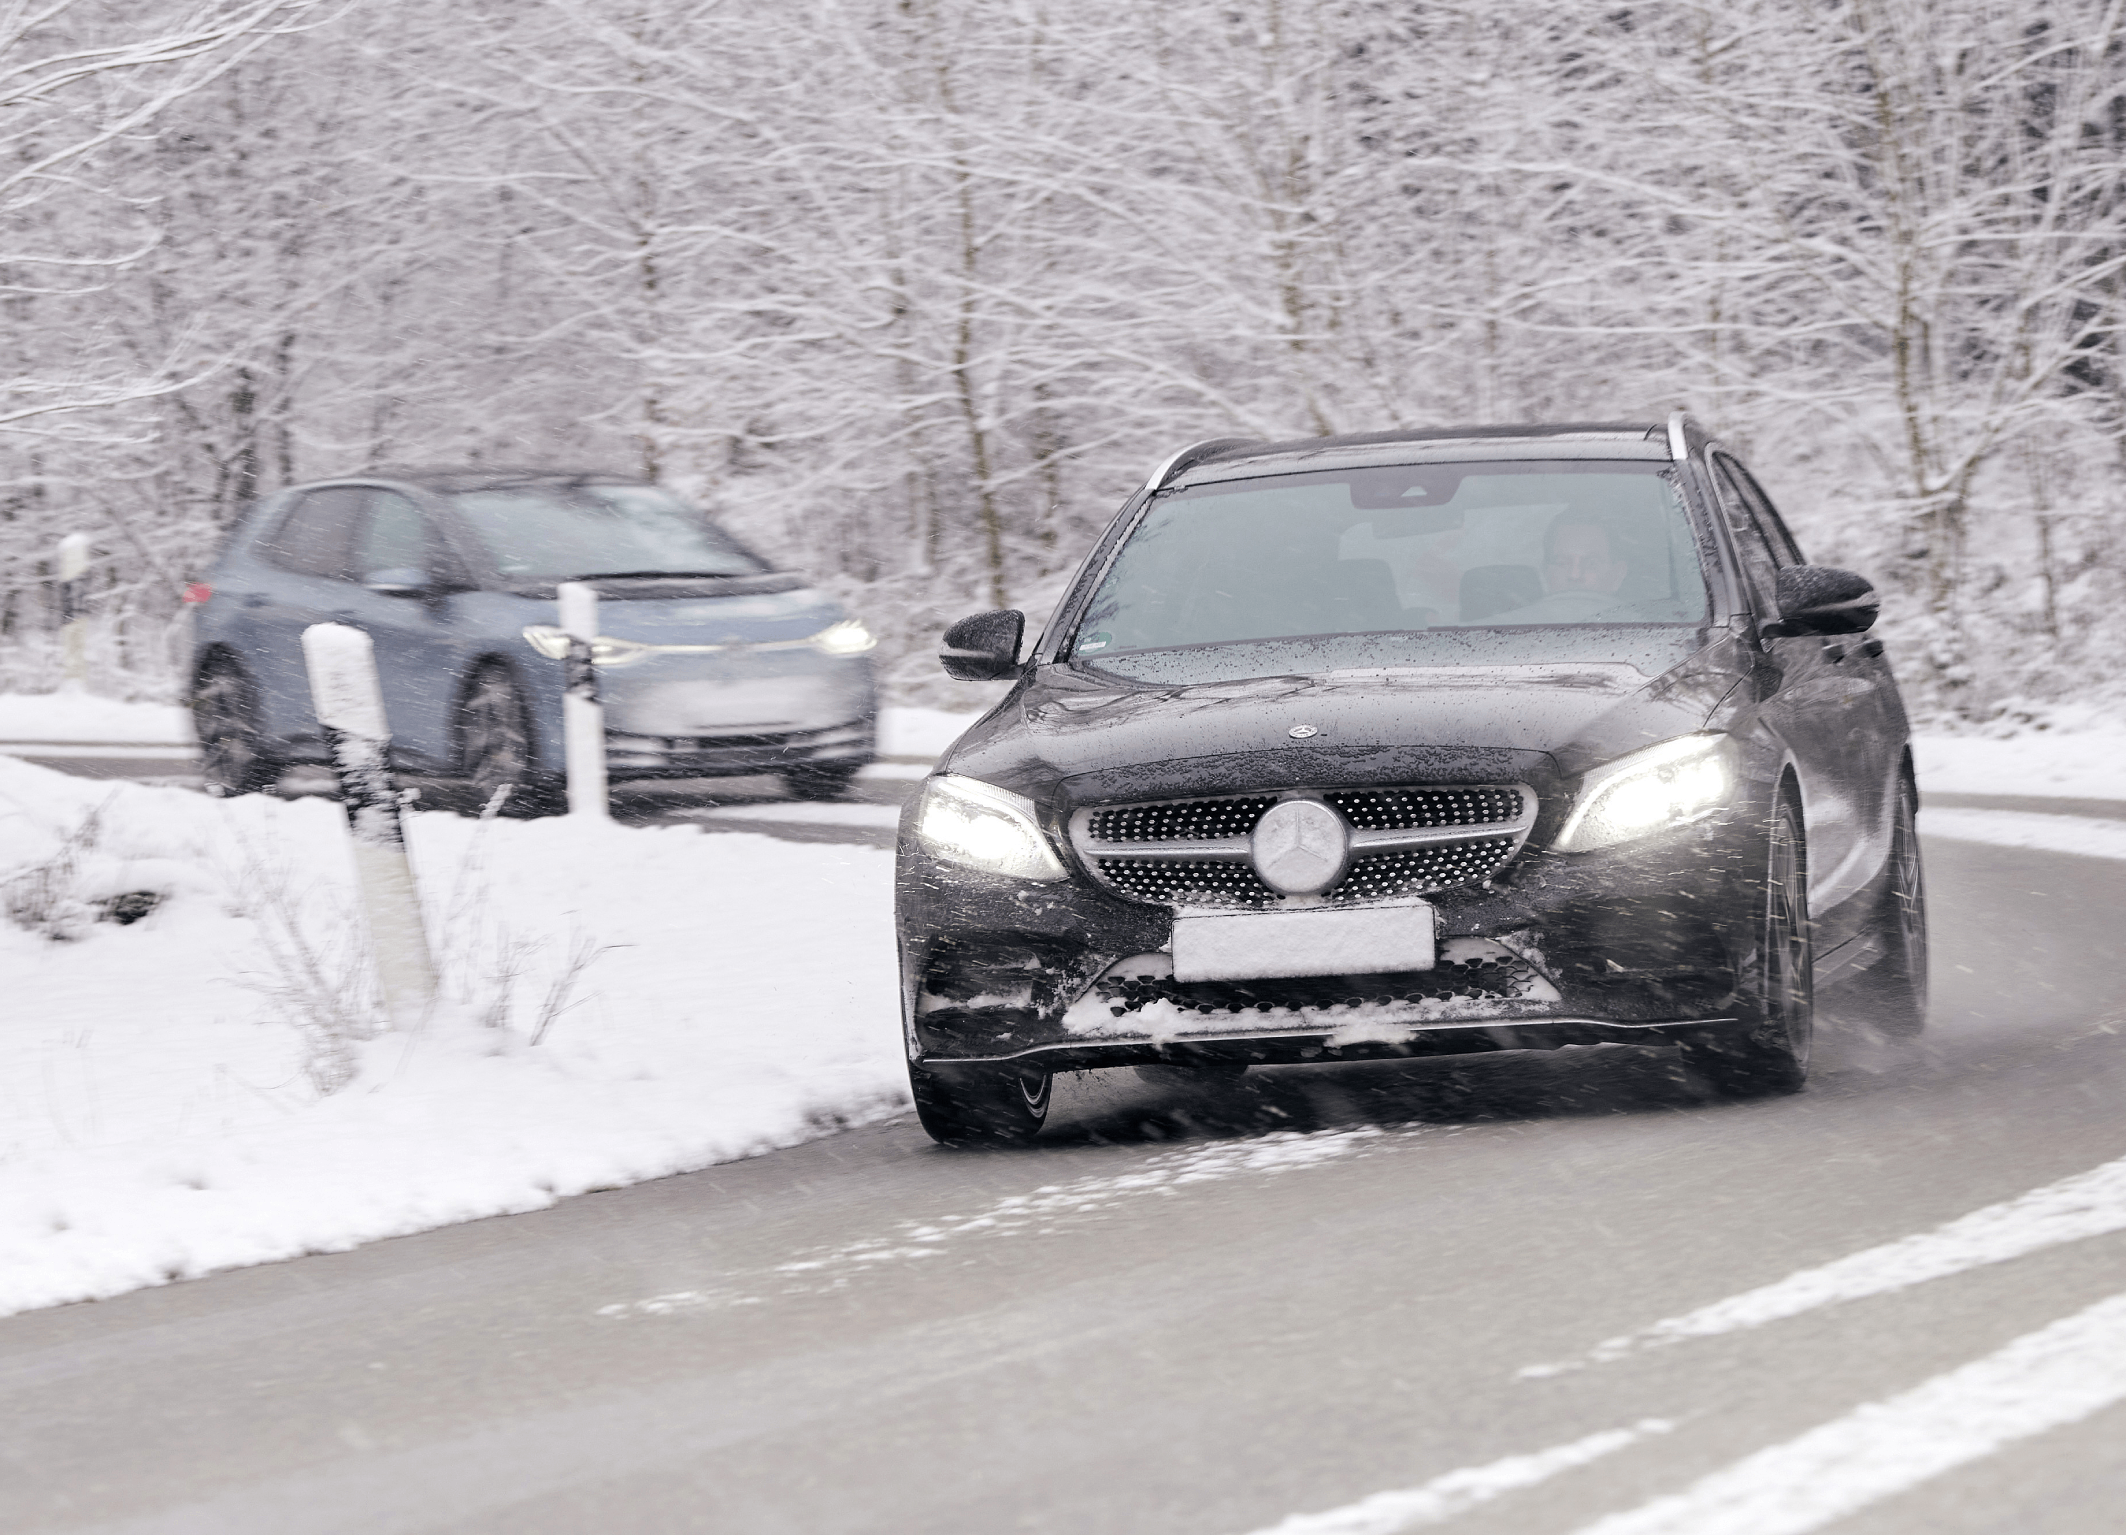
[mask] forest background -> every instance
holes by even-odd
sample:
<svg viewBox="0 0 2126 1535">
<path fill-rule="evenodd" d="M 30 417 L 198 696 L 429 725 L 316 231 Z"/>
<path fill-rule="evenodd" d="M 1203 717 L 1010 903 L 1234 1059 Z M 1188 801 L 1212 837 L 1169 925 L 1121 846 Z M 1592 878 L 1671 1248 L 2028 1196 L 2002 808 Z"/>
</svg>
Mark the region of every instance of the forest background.
<svg viewBox="0 0 2126 1535">
<path fill-rule="evenodd" d="M 931 655 L 943 623 L 984 605 L 1044 608 L 1099 526 L 1154 461 L 1187 440 L 1549 419 L 1654 419 L 1685 406 L 1744 452 L 1818 561 L 1859 568 L 1885 588 L 1892 653 L 1913 703 L 1938 726 L 1999 729 L 2124 709 L 2126 503 L 2126 0 L 1738 0 L 1560 5 L 1554 0 L 603 0 L 0 0 L 0 691 L 55 685 L 56 538 L 87 532 L 96 687 L 125 696 L 174 698 L 178 603 L 248 500 L 288 482 L 388 463 L 596 465 L 655 475 L 689 493 L 764 551 L 838 591 L 873 623 L 898 697 L 952 703 Z"/>
</svg>

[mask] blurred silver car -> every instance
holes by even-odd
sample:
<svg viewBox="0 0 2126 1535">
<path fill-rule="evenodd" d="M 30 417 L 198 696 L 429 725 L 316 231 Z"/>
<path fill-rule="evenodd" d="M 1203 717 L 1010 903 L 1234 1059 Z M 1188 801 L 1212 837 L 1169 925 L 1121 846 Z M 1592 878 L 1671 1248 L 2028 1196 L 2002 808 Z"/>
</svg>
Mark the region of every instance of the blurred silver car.
<svg viewBox="0 0 2126 1535">
<path fill-rule="evenodd" d="M 564 637 L 555 626 L 557 584 L 581 580 L 599 593 L 601 634 L 593 648 L 606 712 L 609 777 L 616 781 L 776 773 L 802 797 L 835 796 L 874 755 L 876 703 L 868 631 L 829 596 L 771 565 L 666 488 L 613 474 L 452 470 L 363 475 L 293 487 L 262 500 L 235 531 L 207 580 L 196 587 L 191 697 L 210 790 L 229 795 L 267 787 L 290 764 L 327 760 L 305 678 L 299 635 L 310 623 L 342 622 L 367 630 L 375 644 L 396 764 L 405 771 L 463 779 L 483 796 L 508 783 L 515 814 L 560 806 Z"/>
</svg>

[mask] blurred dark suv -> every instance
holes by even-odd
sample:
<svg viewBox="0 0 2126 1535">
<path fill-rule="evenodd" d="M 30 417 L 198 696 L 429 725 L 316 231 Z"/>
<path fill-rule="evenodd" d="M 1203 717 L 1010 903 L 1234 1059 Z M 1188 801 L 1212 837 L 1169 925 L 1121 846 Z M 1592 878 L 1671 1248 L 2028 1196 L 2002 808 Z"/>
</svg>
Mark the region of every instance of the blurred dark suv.
<svg viewBox="0 0 2126 1535">
<path fill-rule="evenodd" d="M 482 800 L 507 783 L 511 813 L 552 811 L 562 802 L 562 637 L 556 627 L 556 583 L 582 580 L 600 594 L 601 636 L 593 647 L 605 709 L 609 777 L 616 781 L 776 773 L 805 798 L 837 795 L 874 754 L 876 704 L 867 631 L 832 599 L 764 560 L 663 487 L 610 473 L 448 471 L 369 474 L 294 487 L 263 499 L 235 530 L 206 581 L 195 587 L 191 699 L 210 792 L 233 795 L 270 786 L 288 764 L 325 761 L 299 645 L 304 627 L 329 620 L 363 628 L 373 639 L 398 768 L 465 781 Z"/>
<path fill-rule="evenodd" d="M 1659 423 L 1449 429 L 1270 443 L 1218 440 L 1177 452 L 1127 501 L 1026 656 L 1017 612 L 979 613 L 947 632 L 943 660 L 955 676 L 1013 679 L 1012 692 L 945 754 L 901 823 L 898 912 L 910 1078 L 923 1123 L 938 1140 L 1022 1141 L 1039 1132 L 1054 1071 L 1114 1065 L 1205 1076 L 1272 1064 L 1618 1042 L 1675 1046 L 1716 1091 L 1791 1092 L 1806 1078 L 1817 983 L 1851 979 L 1879 1030 L 1911 1034 L 1925 1018 L 1926 936 L 1907 718 L 1873 624 L 1878 599 L 1861 576 L 1807 563 L 1772 503 L 1735 455 L 1681 416 Z"/>
</svg>

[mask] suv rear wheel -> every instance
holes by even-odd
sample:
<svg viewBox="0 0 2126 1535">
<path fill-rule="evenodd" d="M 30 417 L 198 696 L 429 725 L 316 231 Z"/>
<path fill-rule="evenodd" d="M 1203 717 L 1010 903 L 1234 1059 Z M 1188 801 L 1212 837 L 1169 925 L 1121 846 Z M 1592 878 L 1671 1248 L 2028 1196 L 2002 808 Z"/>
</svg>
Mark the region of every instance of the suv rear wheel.
<svg viewBox="0 0 2126 1535">
<path fill-rule="evenodd" d="M 285 764 L 271 752 L 260 720 L 256 686 L 238 662 L 226 657 L 209 662 L 194 685 L 192 703 L 195 731 L 200 744 L 203 776 L 207 793 L 216 797 L 231 797 L 266 790 L 278 783 Z"/>
<path fill-rule="evenodd" d="M 1887 874 L 1873 925 L 1874 937 L 1884 952 L 1878 960 L 1853 981 L 1852 994 L 1859 1001 L 1868 1023 L 1884 1036 L 1910 1038 L 1925 1031 L 1928 1000 L 1928 953 L 1924 883 L 1916 824 L 1917 792 L 1909 778 L 1900 779 Z"/>
</svg>

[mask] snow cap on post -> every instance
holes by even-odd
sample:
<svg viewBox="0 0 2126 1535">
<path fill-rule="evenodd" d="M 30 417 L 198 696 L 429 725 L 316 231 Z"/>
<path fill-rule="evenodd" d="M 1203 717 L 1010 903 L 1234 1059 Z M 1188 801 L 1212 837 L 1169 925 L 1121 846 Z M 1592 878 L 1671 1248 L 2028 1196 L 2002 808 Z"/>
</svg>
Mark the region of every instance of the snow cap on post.
<svg viewBox="0 0 2126 1535">
<path fill-rule="evenodd" d="M 562 582 L 557 587 L 559 626 L 572 638 L 588 643 L 596 638 L 598 598 L 594 588 L 579 582 Z"/>
<path fill-rule="evenodd" d="M 69 582 L 77 580 L 86 573 L 91 559 L 91 542 L 86 534 L 75 532 L 66 535 L 59 540 L 57 548 L 57 571 L 59 580 Z"/>
<path fill-rule="evenodd" d="M 382 739 L 389 734 L 375 667 L 372 640 L 366 632 L 347 625 L 328 623 L 309 626 L 302 633 L 302 643 L 317 718 L 322 726 L 373 739 Z"/>
</svg>

